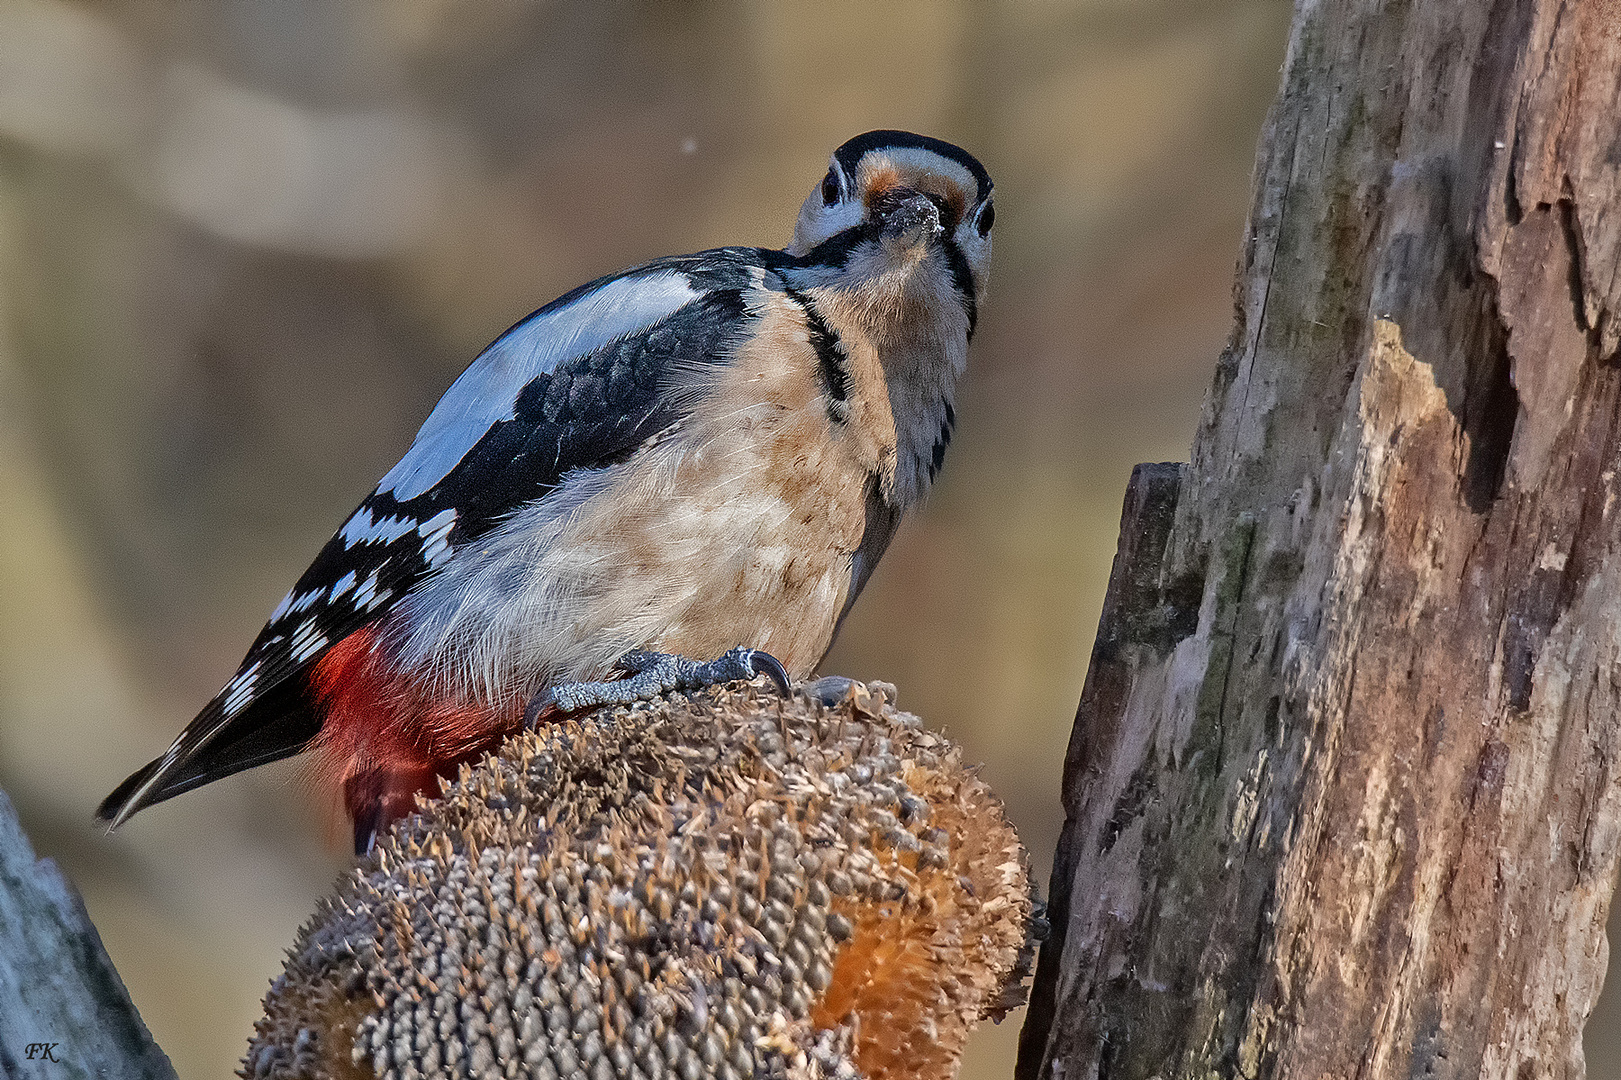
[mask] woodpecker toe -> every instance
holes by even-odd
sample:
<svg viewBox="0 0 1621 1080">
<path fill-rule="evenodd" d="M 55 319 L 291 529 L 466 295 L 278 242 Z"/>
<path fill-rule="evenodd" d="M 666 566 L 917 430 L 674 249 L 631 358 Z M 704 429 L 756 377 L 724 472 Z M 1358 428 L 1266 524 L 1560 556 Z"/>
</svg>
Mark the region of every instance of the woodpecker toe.
<svg viewBox="0 0 1621 1080">
<path fill-rule="evenodd" d="M 626 704 L 655 698 L 674 690 L 696 689 L 734 681 L 750 681 L 764 674 L 785 697 L 791 693 L 791 682 L 785 666 L 768 652 L 740 646 L 707 663 L 672 654 L 637 649 L 622 656 L 614 667 L 627 674 L 627 678 L 597 682 L 558 683 L 542 691 L 530 702 L 525 714 L 526 725 L 533 726 L 546 709 L 553 708 L 564 713 L 574 713 L 605 705 Z"/>
<path fill-rule="evenodd" d="M 652 670 L 658 666 L 673 654 L 668 654 L 645 650 L 633 650 L 620 657 L 614 665 L 616 669 L 632 675 Z"/>
<path fill-rule="evenodd" d="M 733 651 L 740 653 L 739 658 L 747 671 L 749 680 L 762 674 L 768 677 L 782 696 L 791 695 L 791 681 L 783 664 L 770 654 L 761 650 L 743 648 Z"/>
<path fill-rule="evenodd" d="M 533 729 L 541 724 L 549 711 L 553 712 L 560 711 L 550 688 L 546 688 L 536 693 L 525 707 L 523 722 L 525 729 Z"/>
</svg>

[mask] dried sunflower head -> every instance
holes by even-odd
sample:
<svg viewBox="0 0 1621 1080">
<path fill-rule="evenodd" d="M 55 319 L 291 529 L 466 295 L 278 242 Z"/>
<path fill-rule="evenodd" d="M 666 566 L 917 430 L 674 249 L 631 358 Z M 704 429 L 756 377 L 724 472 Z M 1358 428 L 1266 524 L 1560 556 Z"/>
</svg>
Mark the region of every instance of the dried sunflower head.
<svg viewBox="0 0 1621 1080">
<path fill-rule="evenodd" d="M 995 796 L 967 769 L 954 746 L 858 683 L 837 703 L 724 689 L 609 710 L 521 736 L 462 774 L 440 798 L 398 825 L 319 907 L 271 989 L 240 1075 L 255 1080 L 367 1078 L 628 1077 L 950 1077 L 971 1027 L 1021 1000 L 1031 910 L 1024 853 Z"/>
</svg>

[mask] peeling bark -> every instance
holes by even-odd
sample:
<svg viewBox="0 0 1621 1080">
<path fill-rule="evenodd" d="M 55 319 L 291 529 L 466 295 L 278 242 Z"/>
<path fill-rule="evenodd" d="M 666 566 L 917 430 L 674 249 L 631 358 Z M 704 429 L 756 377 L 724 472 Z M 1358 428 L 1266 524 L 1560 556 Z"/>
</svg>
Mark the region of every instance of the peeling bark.
<svg viewBox="0 0 1621 1080">
<path fill-rule="evenodd" d="M 1581 1027 L 1597 996 L 1608 956 L 1603 931 L 1621 848 L 1621 515 L 1616 506 L 1621 366 L 1621 5 L 1609 0 L 1299 0 L 1280 91 L 1263 134 L 1231 343 L 1220 360 L 1188 465 L 1142 467 L 1132 480 L 1114 572 L 1065 770 L 1066 826 L 1054 864 L 1052 920 L 1021 1048 L 1020 1080 L 1202 1077 L 1582 1077 Z"/>
</svg>

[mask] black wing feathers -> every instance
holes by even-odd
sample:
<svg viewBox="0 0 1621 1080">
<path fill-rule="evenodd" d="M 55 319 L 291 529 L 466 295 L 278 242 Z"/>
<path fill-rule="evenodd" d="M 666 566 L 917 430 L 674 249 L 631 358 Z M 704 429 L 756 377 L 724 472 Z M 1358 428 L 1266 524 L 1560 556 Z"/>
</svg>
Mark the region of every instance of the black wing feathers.
<svg viewBox="0 0 1621 1080">
<path fill-rule="evenodd" d="M 319 718 L 306 697 L 302 682 L 283 681 L 224 724 L 211 739 L 172 763 L 159 782 L 141 796 L 139 803 L 128 812 L 159 803 L 209 782 L 255 766 L 281 760 L 302 750 L 319 731 Z M 156 759 L 126 779 L 98 806 L 97 817 L 104 821 L 114 821 L 135 794 L 165 766 L 166 758 Z"/>
<path fill-rule="evenodd" d="M 517 385 L 491 386 L 490 394 L 507 394 L 511 407 L 432 487 L 403 502 L 386 491 L 374 491 L 319 553 L 257 637 L 231 682 L 195 717 L 168 753 L 125 781 L 102 805 L 97 816 L 116 825 L 139 809 L 219 777 L 297 753 L 319 732 L 319 710 L 302 675 L 332 646 L 380 617 L 460 545 L 483 534 L 521 507 L 550 493 L 572 470 L 600 468 L 623 460 L 682 418 L 688 403 L 672 391 L 672 374 L 679 368 L 726 361 L 749 319 L 744 294 L 758 280 L 765 251 L 736 248 L 667 259 L 583 286 L 514 325 L 499 341 L 530 329 L 532 321 L 620 277 L 663 270 L 684 273 L 698 296 L 663 319 Z"/>
<path fill-rule="evenodd" d="M 441 493 L 459 514 L 451 539 L 456 544 L 482 534 L 515 510 L 552 490 L 570 470 L 602 468 L 626 459 L 646 441 L 682 419 L 688 404 L 671 392 L 670 377 L 673 365 L 720 361 L 728 356 L 742 332 L 746 316 L 742 291 L 731 289 L 709 292 L 652 328 L 533 378 L 518 392 L 513 418 L 495 424 L 454 470 L 422 499 Z"/>
</svg>

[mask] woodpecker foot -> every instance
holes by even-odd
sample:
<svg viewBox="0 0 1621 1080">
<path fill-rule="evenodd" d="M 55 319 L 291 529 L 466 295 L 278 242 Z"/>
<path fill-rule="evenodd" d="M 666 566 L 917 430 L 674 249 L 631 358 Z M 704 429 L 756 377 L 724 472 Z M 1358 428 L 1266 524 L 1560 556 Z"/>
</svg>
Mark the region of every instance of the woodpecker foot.
<svg viewBox="0 0 1621 1080">
<path fill-rule="evenodd" d="M 628 674 L 628 678 L 612 681 L 563 683 L 549 687 L 536 696 L 525 710 L 526 723 L 531 724 L 551 706 L 567 714 L 606 705 L 625 704 L 652 699 L 670 691 L 700 688 L 733 681 L 750 681 L 762 674 L 768 677 L 780 693 L 786 696 L 791 692 L 790 681 L 785 668 L 776 658 L 761 650 L 738 646 L 711 662 L 698 662 L 679 655 L 639 650 L 624 654 L 615 666 Z"/>
</svg>

